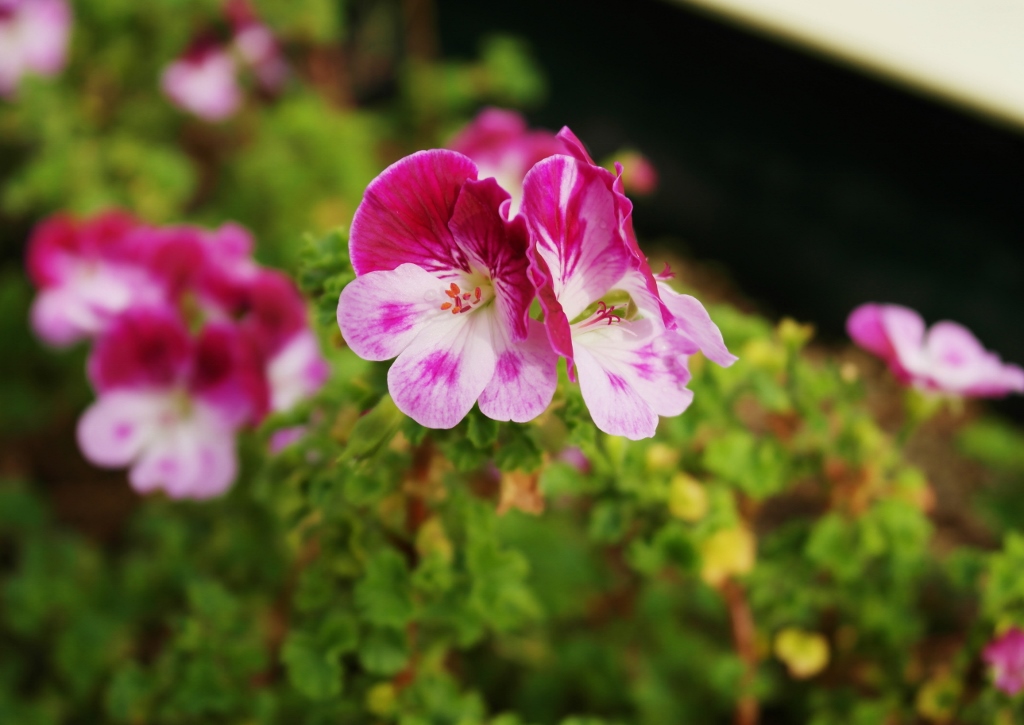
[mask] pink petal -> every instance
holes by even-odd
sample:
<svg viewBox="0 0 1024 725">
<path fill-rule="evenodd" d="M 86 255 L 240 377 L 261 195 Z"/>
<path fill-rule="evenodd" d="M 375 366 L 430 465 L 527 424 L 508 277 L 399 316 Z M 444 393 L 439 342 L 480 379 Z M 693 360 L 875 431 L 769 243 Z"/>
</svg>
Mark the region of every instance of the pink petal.
<svg viewBox="0 0 1024 725">
<path fill-rule="evenodd" d="M 1015 391 L 1024 391 L 1024 374 L 1019 367 L 1003 364 L 997 355 L 986 350 L 968 329 L 954 322 L 945 321 L 934 324 L 928 331 L 924 348 L 930 364 L 928 376 L 929 382 L 941 391 L 975 396 L 996 397 Z"/>
<path fill-rule="evenodd" d="M 323 357 L 315 335 L 307 330 L 297 335 L 276 355 L 272 358 L 267 367 L 267 377 L 270 386 L 271 408 L 276 411 L 284 411 L 290 409 L 300 401 L 313 395 L 323 386 L 329 376 L 330 370 L 328 363 Z"/>
<path fill-rule="evenodd" d="M 23 44 L 22 50 L 26 66 L 35 72 L 44 75 L 54 75 L 62 69 L 65 62 L 71 19 L 71 11 L 65 0 L 35 0 L 21 4 L 20 12 L 20 34 Z"/>
<path fill-rule="evenodd" d="M 847 319 L 846 326 L 847 332 L 852 340 L 860 347 L 885 360 L 895 355 L 882 321 L 882 311 L 884 306 L 874 303 L 866 303 L 853 310 Z"/>
<path fill-rule="evenodd" d="M 448 300 L 443 291 L 449 286 L 433 275 L 412 264 L 404 264 L 393 270 L 372 272 L 358 277 L 346 286 L 340 295 L 337 318 L 344 339 L 357 355 L 366 360 L 386 360 L 398 356 L 433 320 L 449 318 L 453 315 L 440 307 Z"/>
<path fill-rule="evenodd" d="M 927 372 L 928 362 L 923 351 L 925 328 L 924 321 L 918 313 L 908 308 L 896 305 L 883 305 L 881 311 L 881 322 L 887 338 L 892 346 L 894 356 L 888 360 L 894 374 L 905 380 L 908 376 L 918 376 Z"/>
<path fill-rule="evenodd" d="M 499 212 L 499 207 L 509 196 L 492 178 L 481 181 L 466 181 L 456 204 L 449 226 L 455 241 L 468 259 L 470 268 L 479 271 L 486 271 L 494 286 L 497 303 L 507 326 L 515 340 L 523 340 L 527 334 L 527 320 L 534 293 L 533 287 L 527 275 L 528 263 L 526 252 L 528 239 L 525 222 L 521 219 L 506 221 Z"/>
<path fill-rule="evenodd" d="M 98 341 L 89 359 L 88 370 L 91 381 L 100 392 L 123 387 L 150 387 L 165 388 L 183 380 L 189 365 L 193 348 L 187 328 L 175 311 L 169 308 L 137 308 L 124 313 Z"/>
<path fill-rule="evenodd" d="M 208 121 L 218 121 L 226 119 L 235 113 L 242 103 L 242 93 L 237 80 L 237 68 L 231 55 L 223 50 L 212 50 L 195 58 L 184 58 L 176 61 L 166 68 L 162 78 L 162 87 L 166 95 L 182 109 Z"/>
<path fill-rule="evenodd" d="M 264 367 L 264 359 L 256 342 L 239 326 L 230 322 L 209 322 L 199 333 L 196 339 L 187 384 L 190 394 L 215 410 L 233 426 L 259 421 L 271 408 L 271 393 Z"/>
<path fill-rule="evenodd" d="M 398 408 L 425 427 L 447 429 L 455 426 L 466 416 L 494 375 L 497 360 L 491 339 L 496 317 L 492 309 L 484 309 L 464 315 L 445 316 L 430 321 L 398 357 L 388 373 L 389 390 Z"/>
<path fill-rule="evenodd" d="M 525 340 L 514 343 L 497 328 L 492 331 L 497 359 L 494 374 L 479 398 L 479 406 L 484 415 L 496 420 L 524 423 L 542 414 L 552 400 L 557 384 L 557 355 L 551 347 L 542 324 L 530 319 L 529 334 Z"/>
<path fill-rule="evenodd" d="M 661 335 L 659 326 L 652 320 L 641 320 L 637 322 L 597 327 L 574 337 L 578 375 L 582 394 L 596 426 L 604 432 L 636 440 L 653 436 L 660 416 L 674 416 L 683 413 L 692 400 L 693 393 L 684 387 L 689 379 L 689 373 L 672 338 Z"/>
<path fill-rule="evenodd" d="M 100 396 L 85 412 L 79 420 L 77 427 L 77 440 L 83 455 L 93 464 L 105 467 L 125 467 L 140 454 L 143 449 L 159 436 L 159 425 L 161 417 L 169 407 L 168 396 L 164 393 L 125 391 L 114 391 Z"/>
<path fill-rule="evenodd" d="M 101 329 L 103 321 L 90 307 L 81 304 L 81 298 L 74 289 L 58 287 L 41 291 L 34 300 L 30 312 L 31 325 L 36 335 L 46 343 L 55 347 L 66 347 L 95 334 Z"/>
<path fill-rule="evenodd" d="M 58 284 L 68 277 L 74 266 L 73 260 L 81 255 L 80 243 L 77 224 L 69 215 L 58 214 L 47 218 L 34 228 L 28 243 L 27 252 L 27 266 L 29 275 L 36 286 L 41 288 Z"/>
<path fill-rule="evenodd" d="M 564 156 L 555 156 L 538 163 L 528 174 L 524 183 L 523 213 L 529 223 L 534 243 L 534 255 L 544 259 L 550 272 L 553 291 L 570 321 L 605 294 L 621 279 L 630 265 L 630 253 L 619 234 L 615 197 L 601 176 L 602 170 Z"/>
<path fill-rule="evenodd" d="M 711 319 L 704 307 L 697 299 L 691 296 L 677 293 L 666 284 L 659 284 L 658 287 L 663 301 L 675 318 L 677 333 L 699 350 L 710 360 L 724 367 L 732 365 L 738 358 L 729 352 L 719 329 Z M 689 350 L 690 354 L 697 350 Z"/>
<path fill-rule="evenodd" d="M 445 150 L 428 150 L 407 156 L 386 169 L 367 188 L 351 225 L 349 249 L 352 264 L 358 276 L 374 271 L 392 270 L 404 263 L 415 264 L 429 272 L 446 272 L 453 269 L 466 269 L 464 260 L 457 258 L 455 245 L 448 224 L 464 181 L 477 178 L 477 169 L 471 160 L 460 154 Z"/>
<path fill-rule="evenodd" d="M 235 480 L 238 466 L 234 432 L 219 419 L 217 415 L 203 408 L 202 404 L 197 403 L 190 418 L 162 431 L 160 437 L 147 447 L 130 471 L 129 479 L 133 487 L 141 493 L 149 493 L 162 487 L 171 498 L 206 499 L 223 494 Z"/>
</svg>

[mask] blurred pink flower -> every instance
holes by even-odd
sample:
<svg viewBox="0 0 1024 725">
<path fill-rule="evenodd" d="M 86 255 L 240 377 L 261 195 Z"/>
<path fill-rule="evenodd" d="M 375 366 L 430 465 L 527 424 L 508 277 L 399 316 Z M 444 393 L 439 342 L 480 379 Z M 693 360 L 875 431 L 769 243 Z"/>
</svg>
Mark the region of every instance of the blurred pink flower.
<svg viewBox="0 0 1024 725">
<path fill-rule="evenodd" d="M 656 189 L 658 184 L 658 174 L 652 163 L 644 156 L 637 152 L 625 152 L 617 155 L 618 161 L 622 167 L 622 178 L 625 191 L 631 194 L 646 195 L 653 193 Z"/>
<path fill-rule="evenodd" d="M 518 112 L 497 108 L 485 108 L 448 143 L 448 148 L 467 156 L 477 164 L 479 179 L 495 178 L 499 185 L 509 193 L 512 199 L 510 215 L 514 216 L 518 211 L 522 195 L 522 183 L 527 173 L 534 164 L 552 155 L 568 153 L 564 144 L 553 132 L 545 130 L 529 130 L 524 118 Z"/>
<path fill-rule="evenodd" d="M 118 314 L 135 305 L 153 303 L 163 296 L 148 271 L 131 263 L 127 251 L 129 238 L 140 224 L 124 212 L 110 211 L 81 222 L 64 215 L 56 215 L 40 223 L 33 232 L 28 244 L 27 264 L 30 277 L 40 290 L 31 308 L 32 326 L 41 339 L 54 346 L 66 346 L 102 332 Z"/>
<path fill-rule="evenodd" d="M 269 452 L 273 455 L 277 454 L 296 443 L 304 437 L 308 431 L 308 427 L 304 425 L 298 425 L 277 430 L 272 433 L 269 440 L 268 445 Z"/>
<path fill-rule="evenodd" d="M 1011 696 L 1015 695 L 1024 688 L 1024 633 L 1018 627 L 1013 627 L 990 643 L 983 652 L 983 659 L 992 669 L 996 687 Z"/>
<path fill-rule="evenodd" d="M 238 70 L 236 61 L 229 50 L 207 39 L 200 39 L 182 56 L 170 64 L 163 73 L 162 87 L 166 95 L 180 108 L 208 121 L 221 121 L 233 115 L 241 105 L 243 96 L 238 80 Z"/>
<path fill-rule="evenodd" d="M 59 72 L 65 63 L 71 20 L 71 12 L 66 0 L 0 0 L 0 96 L 10 96 L 15 92 L 22 77 L 29 73 L 51 76 Z"/>
<path fill-rule="evenodd" d="M 99 396 L 78 422 L 78 442 L 85 456 L 94 464 L 106 467 L 130 466 L 129 481 L 138 492 L 146 494 L 162 487 L 170 497 L 203 499 L 220 495 L 231 485 L 237 472 L 235 437 L 237 428 L 249 420 L 256 409 L 260 376 L 254 359 L 232 326 L 221 324 L 207 325 L 194 340 L 180 317 L 170 308 L 137 308 L 121 316 L 95 347 L 89 361 L 90 377 Z"/>
<path fill-rule="evenodd" d="M 986 350 L 968 329 L 954 322 L 944 321 L 936 323 L 926 331 L 924 321 L 916 311 L 898 305 L 867 303 L 855 309 L 847 319 L 847 331 L 856 344 L 883 359 L 900 382 L 921 389 L 971 397 L 1001 397 L 1013 392 L 1024 392 L 1024 370 L 1020 366 L 1002 363 L 1000 356 Z"/>
</svg>

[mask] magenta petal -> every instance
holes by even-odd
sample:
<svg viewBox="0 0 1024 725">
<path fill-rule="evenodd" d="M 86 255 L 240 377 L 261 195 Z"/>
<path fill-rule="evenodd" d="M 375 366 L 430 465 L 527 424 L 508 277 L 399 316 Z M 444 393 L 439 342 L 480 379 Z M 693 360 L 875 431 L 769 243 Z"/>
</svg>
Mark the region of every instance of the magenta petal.
<svg viewBox="0 0 1024 725">
<path fill-rule="evenodd" d="M 388 377 L 389 390 L 397 407 L 404 413 L 426 427 L 447 429 L 455 426 L 466 416 L 495 373 L 496 356 L 491 340 L 491 328 L 495 323 L 493 314 L 489 309 L 435 320 L 422 328 L 416 338 L 401 354 L 389 370 Z"/>
<path fill-rule="evenodd" d="M 601 176 L 605 171 L 565 156 L 554 156 L 535 165 L 524 181 L 523 213 L 530 226 L 535 255 L 543 259 L 547 265 L 554 294 L 570 321 L 605 294 L 619 281 L 630 266 L 631 254 L 620 236 L 615 197 Z"/>
<path fill-rule="evenodd" d="M 522 342 L 514 343 L 504 335 L 493 334 L 497 359 L 494 374 L 479 398 L 479 406 L 482 413 L 492 419 L 522 423 L 530 421 L 543 413 L 552 400 L 557 384 L 557 364 L 558 356 L 552 349 L 542 324 L 530 319 L 529 335 Z"/>
<path fill-rule="evenodd" d="M 555 136 L 565 144 L 568 153 L 578 160 L 596 167 L 596 164 L 583 143 L 566 125 Z"/>
<path fill-rule="evenodd" d="M 465 261 L 456 257 L 453 237 L 447 226 L 463 183 L 477 177 L 477 167 L 471 160 L 456 152 L 445 150 L 428 150 L 407 156 L 384 170 L 366 189 L 363 200 L 357 209 L 351 226 L 349 248 L 352 265 L 358 276 L 374 271 L 392 270 L 404 263 L 415 264 L 427 271 L 444 272 L 454 269 L 465 269 Z"/>
<path fill-rule="evenodd" d="M 527 319 L 534 292 L 527 274 L 527 233 L 525 222 L 518 218 L 510 222 L 505 220 L 498 210 L 509 197 L 493 178 L 480 181 L 466 181 L 457 202 L 449 226 L 456 242 L 468 259 L 471 269 L 486 271 L 494 286 L 498 306 L 515 340 L 525 339 L 527 332 Z"/>
<path fill-rule="evenodd" d="M 884 359 L 890 358 L 894 353 L 882 321 L 882 310 L 883 306 L 875 303 L 866 303 L 853 310 L 847 319 L 846 326 L 847 332 L 852 340 L 860 347 Z"/>
<path fill-rule="evenodd" d="M 694 344 L 708 359 L 724 367 L 732 365 L 738 358 L 729 352 L 719 329 L 711 319 L 704 307 L 697 299 L 691 296 L 677 293 L 665 284 L 660 284 L 659 289 L 663 301 L 675 318 L 677 333 Z"/>
<path fill-rule="evenodd" d="M 116 388 L 133 387 L 166 388 L 184 379 L 192 355 L 192 343 L 187 329 L 177 313 L 169 308 L 139 308 L 124 313 L 98 341 L 91 354 L 88 365 L 89 376 L 95 387 L 101 392 Z"/>
<path fill-rule="evenodd" d="M 393 270 L 371 272 L 357 278 L 346 286 L 340 295 L 337 318 L 344 339 L 356 354 L 366 360 L 387 360 L 398 356 L 432 320 L 451 317 L 450 313 L 440 308 L 448 300 L 443 291 L 448 287 L 435 276 L 412 264 L 404 264 Z"/>
</svg>

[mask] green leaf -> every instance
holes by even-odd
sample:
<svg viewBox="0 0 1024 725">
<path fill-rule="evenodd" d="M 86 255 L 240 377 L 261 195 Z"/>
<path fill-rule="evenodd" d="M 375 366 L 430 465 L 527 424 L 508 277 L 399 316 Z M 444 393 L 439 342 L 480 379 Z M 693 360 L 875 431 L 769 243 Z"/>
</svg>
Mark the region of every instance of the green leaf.
<svg viewBox="0 0 1024 725">
<path fill-rule="evenodd" d="M 355 601 L 363 619 L 375 625 L 401 628 L 413 617 L 412 587 L 410 574 L 405 561 L 402 556 L 393 550 L 387 549 L 375 555 L 368 563 L 365 576 L 355 587 Z"/>
<path fill-rule="evenodd" d="M 397 407 L 389 395 L 385 395 L 373 409 L 359 419 L 353 429 L 344 452 L 341 457 L 342 461 L 363 459 L 371 456 L 392 439 L 403 423 L 405 417 Z"/>
<path fill-rule="evenodd" d="M 335 653 L 323 651 L 314 637 L 304 631 L 294 631 L 289 634 L 282 647 L 281 658 L 286 667 L 290 681 L 295 688 L 311 699 L 321 700 L 337 696 L 342 692 L 342 671 Z"/>
<path fill-rule="evenodd" d="M 387 628 L 374 628 L 362 638 L 362 643 L 359 649 L 359 660 L 362 665 L 369 673 L 384 676 L 391 676 L 398 673 L 405 667 L 409 657 L 407 638 L 404 631 Z"/>
</svg>

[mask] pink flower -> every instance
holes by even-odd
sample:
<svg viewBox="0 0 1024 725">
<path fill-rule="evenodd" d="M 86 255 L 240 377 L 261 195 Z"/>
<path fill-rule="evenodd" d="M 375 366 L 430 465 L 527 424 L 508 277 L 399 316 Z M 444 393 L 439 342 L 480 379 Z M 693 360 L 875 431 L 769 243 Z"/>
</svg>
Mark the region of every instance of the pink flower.
<svg viewBox="0 0 1024 725">
<path fill-rule="evenodd" d="M 350 257 L 357 276 L 341 293 L 336 317 L 347 344 L 361 357 L 371 360 L 397 359 L 388 372 L 389 391 L 399 409 L 427 428 L 452 428 L 478 401 L 481 412 L 494 419 L 525 422 L 539 415 L 551 400 L 556 385 L 555 356 L 544 336 L 543 326 L 527 317 L 534 293 L 527 275 L 527 231 L 522 218 L 508 219 L 509 196 L 493 179 L 477 180 L 478 168 L 469 158 L 451 151 L 435 150 L 416 153 L 392 165 L 371 183 L 351 225 Z"/>
<path fill-rule="evenodd" d="M 51 217 L 37 226 L 28 242 L 27 263 L 30 276 L 40 290 L 32 306 L 31 317 L 33 328 L 44 341 L 55 346 L 65 346 L 102 332 L 118 314 L 135 305 L 153 303 L 162 297 L 153 279 L 146 271 L 131 263 L 128 252 L 128 240 L 139 223 L 123 212 L 111 211 L 81 222 L 63 215 Z"/>
<path fill-rule="evenodd" d="M 165 69 L 162 79 L 162 87 L 166 95 L 180 108 L 208 121 L 221 121 L 233 115 L 242 104 L 242 93 L 238 82 L 236 61 L 228 50 L 204 38 L 197 41 L 184 55 L 173 62 Z"/>
<path fill-rule="evenodd" d="M 451 140 L 447 147 L 468 157 L 477 164 L 479 179 L 495 178 L 501 187 L 510 193 L 512 200 L 510 215 L 516 215 L 520 205 L 523 179 L 535 163 L 554 154 L 567 153 L 564 143 L 550 131 L 542 130 L 529 131 L 524 118 L 514 111 L 495 108 L 485 108 Z"/>
<path fill-rule="evenodd" d="M 988 645 L 983 652 L 983 659 L 992 668 L 996 687 L 1011 696 L 1015 695 L 1024 688 L 1024 633 L 1018 627 L 1013 627 Z"/>
<path fill-rule="evenodd" d="M 692 392 L 684 388 L 690 377 L 677 335 L 667 335 L 656 304 L 637 305 L 637 296 L 648 293 L 636 260 L 623 236 L 617 200 L 599 167 L 565 156 L 555 156 L 538 163 L 525 178 L 522 214 L 529 220 L 531 232 L 531 272 L 545 316 L 545 324 L 553 348 L 567 360 L 571 376 L 578 376 L 581 392 L 597 427 L 607 433 L 637 439 L 653 436 L 659 417 L 682 414 L 692 400 Z M 634 306 L 648 316 L 633 314 Z"/>
<path fill-rule="evenodd" d="M 85 456 L 94 464 L 107 467 L 130 466 L 129 480 L 136 490 L 145 494 L 162 487 L 172 498 L 208 498 L 224 493 L 236 477 L 235 433 L 239 426 L 251 419 L 258 404 L 262 376 L 256 359 L 236 330 L 227 324 L 208 324 L 194 341 L 178 315 L 168 308 L 137 308 L 123 314 L 98 342 L 89 361 L 90 377 L 100 396 L 78 422 L 78 442 Z"/>
<path fill-rule="evenodd" d="M 280 429 L 271 434 L 268 444 L 268 448 L 271 455 L 277 455 L 287 448 L 295 444 L 305 436 L 309 428 L 304 425 L 299 425 Z"/>
<path fill-rule="evenodd" d="M 917 312 L 899 305 L 868 303 L 854 309 L 847 321 L 847 332 L 859 346 L 883 359 L 900 382 L 922 389 L 972 397 L 1001 397 L 1013 392 L 1024 392 L 1024 369 L 1016 365 L 1002 363 L 998 355 L 986 350 L 970 331 L 957 323 L 946 321 L 936 323 L 926 331 L 924 321 Z"/>
<path fill-rule="evenodd" d="M 71 20 L 70 8 L 64 0 L 0 0 L 0 96 L 9 96 L 14 93 L 22 77 L 30 72 L 51 77 L 64 67 Z"/>
<path fill-rule="evenodd" d="M 628 192 L 640 195 L 647 195 L 652 193 L 656 190 L 658 183 L 658 175 L 656 169 L 646 157 L 637 152 L 627 152 L 619 156 L 619 162 L 622 167 L 622 176 L 624 188 Z"/>
</svg>

